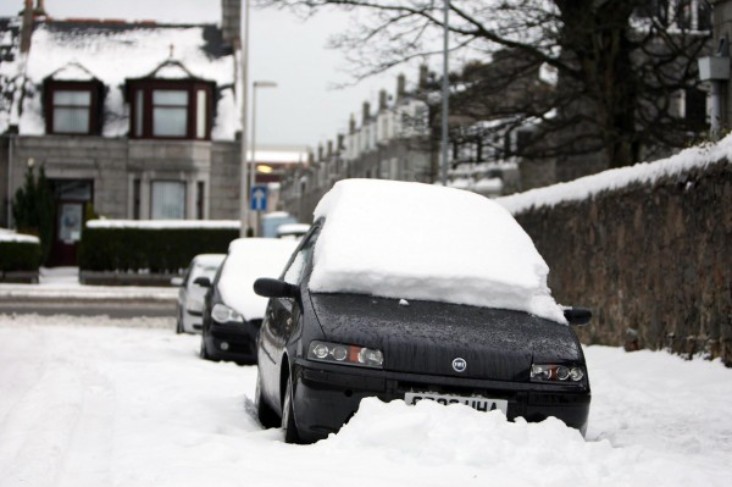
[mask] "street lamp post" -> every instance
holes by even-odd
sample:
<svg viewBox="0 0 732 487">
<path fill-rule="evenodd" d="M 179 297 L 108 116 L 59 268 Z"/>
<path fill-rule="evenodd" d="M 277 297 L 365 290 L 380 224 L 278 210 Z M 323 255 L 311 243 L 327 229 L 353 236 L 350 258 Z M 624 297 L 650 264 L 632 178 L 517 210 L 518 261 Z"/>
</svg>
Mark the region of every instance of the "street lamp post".
<svg viewBox="0 0 732 487">
<path fill-rule="evenodd" d="M 252 120 L 251 153 L 251 162 L 249 174 L 249 187 L 254 188 L 256 181 L 256 174 L 257 170 L 256 165 L 256 112 L 257 90 L 259 88 L 277 88 L 277 83 L 270 81 L 254 81 L 253 84 L 252 107 Z M 261 217 L 261 211 L 257 211 L 256 232 L 258 236 L 260 228 L 259 222 Z"/>
<path fill-rule="evenodd" d="M 250 0 L 245 0 L 244 17 L 243 22 L 243 37 L 241 43 L 241 71 L 242 77 L 241 92 L 241 107 L 242 111 L 241 116 L 241 129 L 240 179 L 240 236 L 243 237 L 247 236 L 249 209 L 248 169 L 247 152 L 247 112 L 248 82 L 248 64 L 249 34 Z"/>
</svg>

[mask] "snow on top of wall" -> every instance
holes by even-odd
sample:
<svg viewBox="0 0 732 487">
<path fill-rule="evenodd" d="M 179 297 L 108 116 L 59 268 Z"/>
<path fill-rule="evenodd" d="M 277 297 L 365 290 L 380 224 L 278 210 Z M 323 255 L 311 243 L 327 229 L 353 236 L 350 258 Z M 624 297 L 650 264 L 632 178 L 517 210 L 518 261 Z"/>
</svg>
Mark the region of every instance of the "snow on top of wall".
<svg viewBox="0 0 732 487">
<path fill-rule="evenodd" d="M 513 214 L 517 214 L 532 209 L 546 206 L 550 207 L 564 202 L 588 199 L 604 191 L 619 189 L 635 183 L 652 183 L 663 177 L 676 175 L 697 167 L 703 167 L 723 159 L 728 159 L 732 153 L 732 134 L 713 145 L 706 144 L 687 149 L 669 158 L 653 162 L 642 162 L 629 167 L 614 169 L 577 179 L 573 181 L 527 191 L 522 193 L 502 197 L 495 200 Z"/>
<path fill-rule="evenodd" d="M 129 128 L 128 109 L 124 100 L 123 88 L 126 80 L 147 77 L 166 60 L 178 61 L 184 68 L 172 73 L 172 66 L 162 68 L 164 78 L 181 79 L 181 71 L 188 70 L 194 77 L 215 82 L 220 89 L 235 84 L 235 62 L 233 54 L 226 55 L 212 54 L 206 30 L 214 27 L 205 25 L 154 25 L 138 24 L 108 25 L 97 23 L 49 22 L 38 24 L 34 31 L 25 73 L 32 88 L 26 93 L 20 124 L 20 134 L 41 136 L 45 131 L 42 114 L 41 85 L 46 77 L 68 66 L 78 65 L 88 72 L 83 79 L 88 79 L 90 74 L 104 83 L 108 90 L 105 102 L 106 121 L 102 134 L 109 137 L 125 136 Z M 224 89 L 218 103 L 213 137 L 221 139 L 232 139 L 240 126 L 235 100 L 231 90 Z M 2 70 L 19 70 L 20 56 L 16 56 L 15 61 L 3 64 Z"/>
<path fill-rule="evenodd" d="M 566 322 L 547 285 L 548 267 L 527 234 L 504 208 L 483 196 L 464 191 L 425 184 L 380 180 L 351 179 L 338 182 L 321 200 L 315 211 L 315 219 L 326 217 L 316 244 L 310 286 L 313 292 L 348 292 L 395 298 L 426 300 L 523 311 L 561 323 Z"/>
<path fill-rule="evenodd" d="M 90 228 L 116 228 L 159 229 L 192 229 L 196 228 L 215 229 L 239 229 L 241 224 L 239 220 L 111 220 L 102 219 L 98 220 L 90 220 L 85 225 Z"/>
<path fill-rule="evenodd" d="M 290 240 L 259 238 L 239 238 L 230 243 L 228 256 L 221 273 L 218 284 L 222 299 L 225 304 L 244 316 L 245 320 L 260 319 L 264 316 L 268 299 L 254 294 L 253 285 L 255 280 L 263 277 L 278 278 L 290 257 L 299 243 L 297 240 Z"/>
<path fill-rule="evenodd" d="M 13 242 L 34 243 L 39 244 L 40 242 L 39 238 L 35 236 L 23 234 L 19 234 L 14 231 L 0 228 L 0 242 Z"/>
</svg>

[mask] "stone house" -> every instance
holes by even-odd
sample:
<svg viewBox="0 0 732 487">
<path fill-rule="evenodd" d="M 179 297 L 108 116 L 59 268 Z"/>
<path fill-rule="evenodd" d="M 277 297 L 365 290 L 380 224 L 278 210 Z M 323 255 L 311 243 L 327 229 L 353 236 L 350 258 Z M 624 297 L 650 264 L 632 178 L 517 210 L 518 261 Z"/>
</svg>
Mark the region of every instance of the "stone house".
<svg viewBox="0 0 732 487">
<path fill-rule="evenodd" d="M 25 10 L 17 17 L 0 19 L 0 200 L 2 204 L 0 226 L 12 227 L 12 198 L 29 166 L 43 167 L 56 199 L 56 236 L 50 264 L 73 264 L 84 219 L 91 210 L 108 218 L 135 219 L 237 219 L 239 215 L 240 117 L 237 100 L 240 0 L 222 0 L 222 25 L 181 25 L 89 19 L 57 20 L 45 14 L 43 1 L 25 0 Z"/>
</svg>

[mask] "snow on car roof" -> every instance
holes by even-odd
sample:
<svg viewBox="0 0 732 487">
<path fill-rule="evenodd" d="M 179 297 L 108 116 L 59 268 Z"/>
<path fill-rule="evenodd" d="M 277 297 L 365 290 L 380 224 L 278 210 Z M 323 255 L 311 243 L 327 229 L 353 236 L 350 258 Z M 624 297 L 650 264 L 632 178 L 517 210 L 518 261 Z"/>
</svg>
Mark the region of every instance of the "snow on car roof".
<svg viewBox="0 0 732 487">
<path fill-rule="evenodd" d="M 261 238 L 239 238 L 230 243 L 228 257 L 221 272 L 218 284 L 218 288 L 224 303 L 243 315 L 246 320 L 263 318 L 268 299 L 256 295 L 253 290 L 253 282 L 260 277 L 278 278 L 283 270 L 289 258 L 297 246 L 299 241 Z"/>
<path fill-rule="evenodd" d="M 424 184 L 392 181 L 351 179 L 338 182 L 320 201 L 314 212 L 315 219 L 326 218 L 315 248 L 313 270 L 309 285 L 312 292 L 350 292 L 386 297 L 436 301 L 523 311 L 558 322 L 566 323 L 561 309 L 553 299 L 547 283 L 549 269 L 530 238 L 505 208 L 485 197 L 465 191 Z"/>
</svg>

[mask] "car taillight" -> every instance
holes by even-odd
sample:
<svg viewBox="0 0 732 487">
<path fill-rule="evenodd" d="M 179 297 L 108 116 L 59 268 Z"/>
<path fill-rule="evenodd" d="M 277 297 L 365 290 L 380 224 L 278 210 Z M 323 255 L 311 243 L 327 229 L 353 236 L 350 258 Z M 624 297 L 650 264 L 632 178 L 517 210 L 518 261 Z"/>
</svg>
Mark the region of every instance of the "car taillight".
<svg viewBox="0 0 732 487">
<path fill-rule="evenodd" d="M 383 354 L 380 350 L 352 345 L 339 344 L 319 341 L 311 341 L 308 353 L 308 359 L 318 361 L 376 368 L 383 368 Z"/>
<path fill-rule="evenodd" d="M 580 382 L 584 377 L 584 371 L 582 367 L 578 366 L 574 366 L 547 364 L 533 364 L 531 368 L 530 379 L 535 382 Z"/>
</svg>

